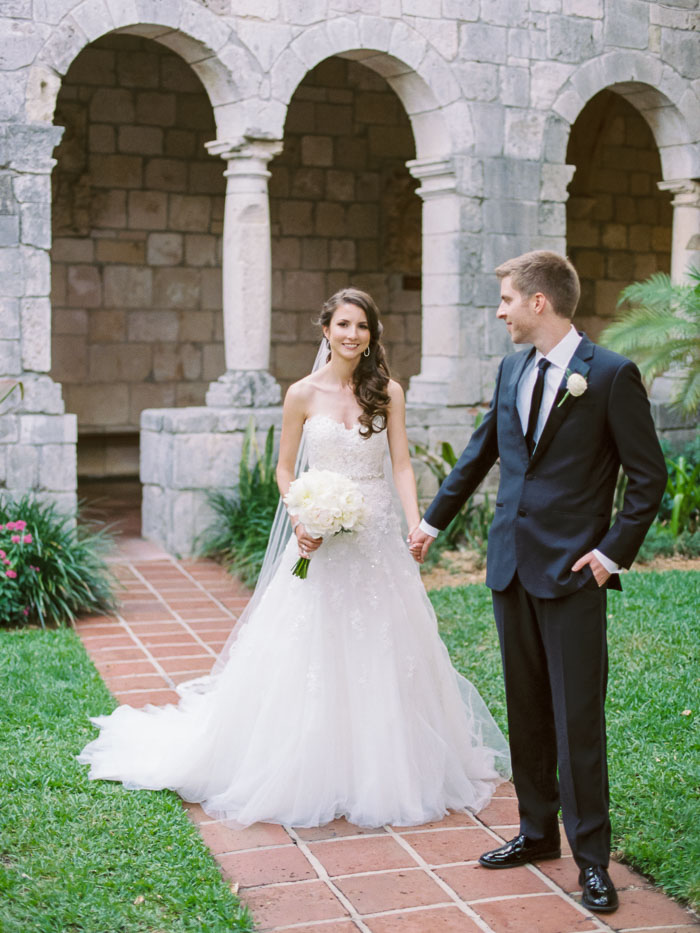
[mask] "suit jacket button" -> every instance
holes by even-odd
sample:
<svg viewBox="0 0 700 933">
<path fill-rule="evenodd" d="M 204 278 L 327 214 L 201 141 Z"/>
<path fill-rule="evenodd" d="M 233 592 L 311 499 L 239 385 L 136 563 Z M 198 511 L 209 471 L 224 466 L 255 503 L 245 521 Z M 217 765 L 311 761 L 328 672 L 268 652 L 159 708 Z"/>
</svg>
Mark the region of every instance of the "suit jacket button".
<svg viewBox="0 0 700 933">
<path fill-rule="evenodd" d="M 518 511 L 518 515 L 521 517 L 526 517 L 527 513 L 528 512 L 524 509 L 519 509 Z"/>
</svg>

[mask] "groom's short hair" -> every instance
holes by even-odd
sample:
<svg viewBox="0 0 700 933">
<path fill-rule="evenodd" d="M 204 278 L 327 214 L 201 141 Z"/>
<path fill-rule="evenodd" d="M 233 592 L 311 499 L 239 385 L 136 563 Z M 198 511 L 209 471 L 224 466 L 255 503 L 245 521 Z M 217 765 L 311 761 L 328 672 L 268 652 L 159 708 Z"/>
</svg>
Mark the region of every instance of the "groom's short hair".
<svg viewBox="0 0 700 933">
<path fill-rule="evenodd" d="M 507 261 L 496 267 L 495 272 L 499 279 L 510 276 L 514 288 L 527 298 L 539 292 L 545 295 L 550 302 L 555 313 L 569 319 L 573 318 L 580 296 L 580 283 L 578 275 L 572 263 L 565 257 L 551 251 L 535 250 Z"/>
</svg>

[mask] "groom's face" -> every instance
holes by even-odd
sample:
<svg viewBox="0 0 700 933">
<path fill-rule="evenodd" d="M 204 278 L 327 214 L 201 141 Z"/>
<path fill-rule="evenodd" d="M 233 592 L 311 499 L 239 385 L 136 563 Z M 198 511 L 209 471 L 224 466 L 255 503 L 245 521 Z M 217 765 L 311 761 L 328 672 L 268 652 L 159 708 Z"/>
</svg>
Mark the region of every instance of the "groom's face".
<svg viewBox="0 0 700 933">
<path fill-rule="evenodd" d="M 496 316 L 505 323 L 514 344 L 532 343 L 535 329 L 538 323 L 538 316 L 535 311 L 536 301 L 535 296 L 527 297 L 523 295 L 513 287 L 511 276 L 506 276 L 501 281 L 501 300 Z"/>
</svg>

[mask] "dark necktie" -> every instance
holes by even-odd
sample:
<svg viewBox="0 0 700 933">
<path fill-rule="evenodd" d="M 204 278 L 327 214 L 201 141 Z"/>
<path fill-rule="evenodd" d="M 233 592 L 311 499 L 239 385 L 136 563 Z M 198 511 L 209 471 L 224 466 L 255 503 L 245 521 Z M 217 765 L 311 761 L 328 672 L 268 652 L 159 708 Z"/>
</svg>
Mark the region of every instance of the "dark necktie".
<svg viewBox="0 0 700 933">
<path fill-rule="evenodd" d="M 525 439 L 529 455 L 532 456 L 535 445 L 534 437 L 540 409 L 543 394 L 546 370 L 551 365 L 549 360 L 544 357 L 540 359 L 537 368 L 537 376 L 532 393 L 527 428 Z"/>
</svg>

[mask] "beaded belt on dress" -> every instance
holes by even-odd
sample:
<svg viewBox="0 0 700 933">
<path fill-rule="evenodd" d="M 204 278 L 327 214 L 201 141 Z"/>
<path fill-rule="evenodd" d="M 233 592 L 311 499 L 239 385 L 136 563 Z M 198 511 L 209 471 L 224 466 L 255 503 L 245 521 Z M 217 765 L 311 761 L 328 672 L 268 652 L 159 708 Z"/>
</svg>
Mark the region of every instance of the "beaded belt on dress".
<svg viewBox="0 0 700 933">
<path fill-rule="evenodd" d="M 357 481 L 364 481 L 384 479 L 384 475 L 383 471 L 378 473 L 354 474 L 345 474 L 349 480 Z"/>
</svg>

